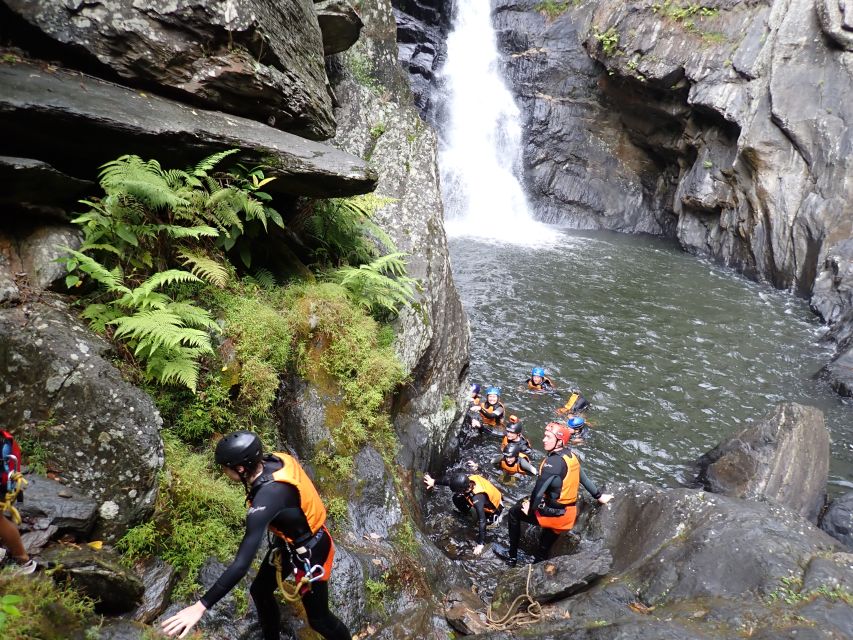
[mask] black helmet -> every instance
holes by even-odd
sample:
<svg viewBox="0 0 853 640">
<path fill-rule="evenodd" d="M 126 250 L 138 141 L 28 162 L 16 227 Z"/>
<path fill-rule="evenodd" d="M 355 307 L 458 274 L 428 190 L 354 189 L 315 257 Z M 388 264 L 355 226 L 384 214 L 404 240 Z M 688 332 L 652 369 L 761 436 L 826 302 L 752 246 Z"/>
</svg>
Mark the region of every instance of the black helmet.
<svg viewBox="0 0 853 640">
<path fill-rule="evenodd" d="M 517 421 L 511 421 L 507 424 L 505 429 L 506 433 L 517 434 L 522 434 L 522 426 L 520 422 L 516 420 Z"/>
<path fill-rule="evenodd" d="M 449 480 L 449 488 L 455 493 L 463 493 L 469 491 L 470 482 L 469 477 L 464 473 L 455 473 Z"/>
<path fill-rule="evenodd" d="M 503 451 L 503 458 L 517 458 L 519 454 L 523 449 L 523 444 L 520 442 L 509 442 Z"/>
<path fill-rule="evenodd" d="M 225 436 L 218 442 L 215 451 L 215 460 L 217 464 L 229 467 L 243 466 L 249 468 L 255 467 L 262 460 L 262 443 L 256 434 L 249 431 L 241 430 Z"/>
</svg>

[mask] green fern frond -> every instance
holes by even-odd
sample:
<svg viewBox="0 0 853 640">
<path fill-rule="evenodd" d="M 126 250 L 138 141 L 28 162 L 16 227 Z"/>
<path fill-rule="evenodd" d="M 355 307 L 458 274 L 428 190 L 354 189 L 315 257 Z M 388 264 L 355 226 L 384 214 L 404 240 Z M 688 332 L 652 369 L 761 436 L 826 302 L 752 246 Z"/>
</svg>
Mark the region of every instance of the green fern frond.
<svg viewBox="0 0 853 640">
<path fill-rule="evenodd" d="M 147 362 L 146 371 L 149 377 L 155 379 L 161 384 L 178 384 L 187 386 L 194 394 L 197 390 L 200 367 L 195 355 L 182 351 L 171 351 L 164 355 L 152 358 Z"/>
<path fill-rule="evenodd" d="M 155 273 L 136 288 L 133 292 L 151 292 L 158 288 L 172 284 L 184 282 L 201 282 L 200 278 L 188 271 L 176 269 L 171 269 L 164 271 Z"/>
<path fill-rule="evenodd" d="M 229 279 L 229 275 L 225 266 L 216 260 L 205 255 L 184 249 L 178 251 L 178 255 L 184 266 L 191 266 L 191 272 L 197 276 L 220 288 L 224 288 L 227 284 Z"/>
<path fill-rule="evenodd" d="M 193 175 L 202 176 L 211 170 L 225 158 L 239 152 L 239 149 L 233 148 L 210 155 L 199 162 L 192 170 Z"/>
<path fill-rule="evenodd" d="M 168 305 L 168 310 L 178 316 L 184 325 L 202 329 L 208 329 L 217 333 L 222 331 L 216 321 L 208 311 L 202 308 L 186 302 L 173 302 Z"/>
<path fill-rule="evenodd" d="M 59 247 L 75 258 L 77 262 L 77 268 L 84 272 L 94 280 L 104 285 L 110 292 L 129 292 L 129 289 L 123 285 L 123 275 L 119 267 L 109 270 L 104 266 L 89 256 L 81 252 L 72 249 L 68 247 Z"/>
<path fill-rule="evenodd" d="M 185 227 L 178 225 L 157 225 L 157 229 L 164 231 L 171 237 L 177 239 L 190 238 L 197 239 L 201 237 L 218 237 L 221 233 L 216 229 L 207 225 L 201 225 L 190 227 Z"/>
<path fill-rule="evenodd" d="M 332 271 L 329 275 L 330 280 L 339 284 L 349 293 L 354 302 L 375 313 L 387 312 L 394 315 L 404 306 L 410 304 L 414 297 L 415 280 L 405 275 L 406 268 L 403 253 L 396 253 L 378 258 L 371 263 L 355 267 L 346 266 Z"/>
<path fill-rule="evenodd" d="M 213 353 L 209 335 L 204 331 L 186 326 L 178 314 L 168 309 L 156 309 L 137 312 L 132 316 L 119 317 L 110 323 L 116 326 L 115 337 L 120 338 L 125 338 L 136 343 L 135 353 L 150 356 L 160 348 L 175 349 L 181 347 L 193 347 L 202 349 L 204 353 Z"/>
<path fill-rule="evenodd" d="M 263 289 L 271 289 L 278 285 L 273 273 L 264 268 L 258 268 L 253 275 L 247 277 L 247 280 Z"/>
<path fill-rule="evenodd" d="M 88 305 L 81 314 L 84 319 L 88 320 L 92 329 L 98 333 L 105 333 L 107 325 L 112 323 L 116 319 L 124 314 L 118 309 L 109 305 L 96 303 Z"/>
</svg>

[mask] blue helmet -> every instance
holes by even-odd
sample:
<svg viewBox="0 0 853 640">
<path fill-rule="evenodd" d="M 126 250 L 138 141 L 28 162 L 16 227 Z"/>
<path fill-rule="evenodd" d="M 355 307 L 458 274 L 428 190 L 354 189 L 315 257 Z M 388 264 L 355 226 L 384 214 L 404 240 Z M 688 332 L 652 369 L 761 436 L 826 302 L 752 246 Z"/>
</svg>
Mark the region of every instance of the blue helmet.
<svg viewBox="0 0 853 640">
<path fill-rule="evenodd" d="M 470 391 L 472 394 L 479 395 L 481 390 L 481 385 L 476 383 L 472 383 L 470 387 Z"/>
<path fill-rule="evenodd" d="M 568 419 L 567 424 L 571 429 L 577 430 L 584 426 L 586 420 L 582 417 L 577 416 Z"/>
<path fill-rule="evenodd" d="M 545 378 L 544 377 L 545 375 L 545 371 L 543 367 L 534 367 L 531 372 L 531 376 L 537 377 L 536 376 Z"/>
<path fill-rule="evenodd" d="M 489 386 L 486 391 L 486 395 L 495 395 L 499 397 L 501 395 L 501 391 L 500 387 L 493 386 Z"/>
</svg>

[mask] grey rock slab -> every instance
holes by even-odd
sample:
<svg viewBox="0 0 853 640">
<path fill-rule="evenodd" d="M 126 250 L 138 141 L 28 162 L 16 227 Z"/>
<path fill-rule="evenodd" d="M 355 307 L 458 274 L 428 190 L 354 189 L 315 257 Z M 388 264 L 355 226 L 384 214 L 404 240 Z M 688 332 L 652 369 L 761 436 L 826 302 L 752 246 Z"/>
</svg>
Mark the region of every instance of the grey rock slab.
<svg viewBox="0 0 853 640">
<path fill-rule="evenodd" d="M 213 108 L 264 122 L 315 139 L 325 139 L 334 134 L 331 98 L 327 87 L 320 30 L 311 0 L 182 0 L 80 2 L 54 2 L 50 0 L 5 0 L 9 9 L 62 47 L 69 58 L 75 53 L 99 73 L 148 88 L 154 85 Z"/>
<path fill-rule="evenodd" d="M 46 163 L 34 159 L 3 156 L 0 159 L 0 181 L 4 186 L 0 198 L 0 219 L 11 219 L 14 212 L 16 221 L 20 221 L 19 212 L 26 212 L 27 216 L 36 219 L 44 218 L 63 221 L 69 218 L 68 211 L 76 206 L 78 199 L 94 192 L 96 186 L 92 181 L 75 178 L 58 171 Z"/>
<path fill-rule="evenodd" d="M 829 435 L 821 410 L 793 403 L 786 403 L 778 406 L 766 417 L 739 432 L 700 458 L 698 480 L 707 490 L 725 495 L 750 499 L 768 498 L 784 505 L 815 523 L 823 505 L 829 465 Z"/>
<path fill-rule="evenodd" d="M 169 160 L 178 166 L 196 163 L 202 156 L 229 148 L 243 148 L 242 160 L 268 165 L 267 175 L 277 178 L 266 187 L 266 191 L 325 197 L 352 195 L 372 191 L 377 177 L 363 160 L 334 148 L 293 135 L 245 118 L 200 109 L 64 69 L 47 70 L 27 63 L 0 64 L 0 124 L 7 133 L 0 142 L 0 152 L 16 149 L 28 149 L 72 175 L 88 164 L 88 171 L 133 149 L 139 155 Z M 63 146 L 55 144 L 59 136 L 64 140 Z"/>
<path fill-rule="evenodd" d="M 50 479 L 33 474 L 26 474 L 28 484 L 24 491 L 25 501 L 18 507 L 22 517 L 26 522 L 32 521 L 35 527 L 42 529 L 45 523 L 57 528 L 58 532 L 75 534 L 78 538 L 84 538 L 90 534 L 97 518 L 99 502 L 77 490 Z"/>
<path fill-rule="evenodd" d="M 142 563 L 136 567 L 137 572 L 141 575 L 144 591 L 141 604 L 132 614 L 133 619 L 143 623 L 151 623 L 165 610 L 169 603 L 172 589 L 177 579 L 177 575 L 173 567 L 159 558 L 153 558 Z"/>
<path fill-rule="evenodd" d="M 358 40 L 363 24 L 362 20 L 352 4 L 344 0 L 325 0 L 315 4 L 318 22 L 322 33 L 323 49 L 325 55 L 329 55 L 342 52 L 348 49 Z"/>
</svg>

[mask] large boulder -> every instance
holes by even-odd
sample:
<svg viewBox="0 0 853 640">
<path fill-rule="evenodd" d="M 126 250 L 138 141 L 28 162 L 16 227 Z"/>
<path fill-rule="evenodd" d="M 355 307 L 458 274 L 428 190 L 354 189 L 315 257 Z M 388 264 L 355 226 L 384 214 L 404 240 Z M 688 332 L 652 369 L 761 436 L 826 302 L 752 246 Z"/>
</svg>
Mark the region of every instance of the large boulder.
<svg viewBox="0 0 853 640">
<path fill-rule="evenodd" d="M 361 159 L 328 146 L 304 139 L 251 120 L 196 108 L 64 69 L 46 70 L 40 66 L 21 62 L 0 65 L 0 125 L 5 133 L 0 140 L 0 152 L 18 156 L 29 152 L 69 175 L 91 176 L 97 166 L 129 152 L 144 156 L 168 160 L 170 166 L 195 164 L 202 156 L 234 147 L 242 149 L 243 162 L 265 165 L 266 175 L 277 178 L 264 188 L 269 192 L 328 197 L 370 192 L 375 184 L 375 175 Z"/>
<path fill-rule="evenodd" d="M 156 491 L 157 475 L 163 463 L 163 447 L 159 432 L 162 420 L 150 397 L 124 380 L 119 372 L 108 360 L 109 344 L 90 332 L 57 301 L 47 300 L 0 310 L 0 386 L 4 393 L 4 402 L 0 404 L 0 421 L 16 433 L 41 443 L 49 453 L 50 466 L 62 479 L 100 503 L 98 531 L 109 539 L 120 535 L 129 527 L 145 518 L 152 510 Z"/>
<path fill-rule="evenodd" d="M 345 0 L 324 0 L 314 5 L 322 35 L 324 55 L 329 55 L 342 52 L 350 48 L 358 39 L 363 24 L 359 15 L 352 5 Z"/>
<path fill-rule="evenodd" d="M 829 466 L 829 435 L 821 410 L 793 403 L 778 405 L 767 417 L 745 428 L 698 459 L 698 480 L 708 491 L 748 499 L 772 499 L 815 523 L 823 505 Z"/>
<path fill-rule="evenodd" d="M 834 499 L 829 505 L 822 517 L 820 523 L 820 528 L 830 535 L 838 540 L 851 549 L 853 549 L 853 491 L 848 491 Z"/>
<path fill-rule="evenodd" d="M 22 27 L 32 25 L 53 41 L 63 44 L 66 57 L 78 56 L 82 65 L 112 79 L 116 74 L 129 84 L 177 94 L 211 108 L 251 118 L 314 139 L 325 139 L 334 134 L 331 99 L 326 84 L 321 35 L 312 0 L 182 0 L 147 2 L 108 2 L 93 4 L 80 1 L 59 3 L 48 0 L 4 0 L 5 5 L 19 18 Z M 12 39 L 22 47 L 33 47 L 33 39 L 22 36 L 31 30 L 19 28 L 20 40 Z"/>
</svg>

